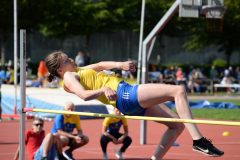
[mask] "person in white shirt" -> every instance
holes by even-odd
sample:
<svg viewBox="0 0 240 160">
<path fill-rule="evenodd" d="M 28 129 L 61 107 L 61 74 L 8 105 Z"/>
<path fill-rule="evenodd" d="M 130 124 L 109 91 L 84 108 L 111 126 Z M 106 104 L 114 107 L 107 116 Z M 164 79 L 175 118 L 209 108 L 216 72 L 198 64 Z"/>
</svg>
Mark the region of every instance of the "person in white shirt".
<svg viewBox="0 0 240 160">
<path fill-rule="evenodd" d="M 84 64 L 84 59 L 83 58 L 84 54 L 82 52 L 78 52 L 78 54 L 75 59 L 75 64 L 76 62 L 77 67 L 82 67 Z"/>
<path fill-rule="evenodd" d="M 122 70 L 122 78 L 127 79 L 128 79 L 129 76 L 131 80 L 132 79 L 134 78 L 131 72 L 130 71 L 126 71 Z"/>
</svg>

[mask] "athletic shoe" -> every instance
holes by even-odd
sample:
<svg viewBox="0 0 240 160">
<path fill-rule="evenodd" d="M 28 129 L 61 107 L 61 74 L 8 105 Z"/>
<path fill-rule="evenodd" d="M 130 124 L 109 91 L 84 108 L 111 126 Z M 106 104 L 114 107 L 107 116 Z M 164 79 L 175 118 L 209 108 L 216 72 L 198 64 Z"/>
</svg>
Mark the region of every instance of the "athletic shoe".
<svg viewBox="0 0 240 160">
<path fill-rule="evenodd" d="M 63 156 L 68 160 L 76 160 L 72 157 L 72 153 L 69 151 L 67 150 L 63 152 Z"/>
<path fill-rule="evenodd" d="M 67 160 L 63 155 L 63 154 L 59 155 L 58 156 L 59 160 Z"/>
<path fill-rule="evenodd" d="M 115 155 L 118 159 L 122 159 L 123 160 L 124 159 L 121 152 L 120 151 L 116 149 L 115 151 Z"/>
<path fill-rule="evenodd" d="M 108 160 L 108 158 L 107 153 L 103 153 L 103 160 Z"/>
<path fill-rule="evenodd" d="M 193 143 L 193 150 L 209 156 L 216 157 L 221 156 L 225 153 L 224 152 L 219 150 L 215 147 L 213 146 L 212 141 L 203 137 L 204 138 L 198 139 L 200 140 L 195 140 Z"/>
</svg>

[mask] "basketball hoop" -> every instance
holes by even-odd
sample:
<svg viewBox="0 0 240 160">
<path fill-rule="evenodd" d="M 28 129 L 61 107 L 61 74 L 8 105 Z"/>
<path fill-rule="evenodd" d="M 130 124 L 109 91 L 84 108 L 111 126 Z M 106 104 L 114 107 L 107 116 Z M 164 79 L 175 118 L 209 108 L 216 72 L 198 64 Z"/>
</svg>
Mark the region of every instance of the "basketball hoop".
<svg viewBox="0 0 240 160">
<path fill-rule="evenodd" d="M 207 28 L 208 31 L 217 31 L 222 32 L 223 21 L 225 12 L 227 8 L 227 6 L 224 6 L 224 0 L 181 0 L 179 6 L 179 17 L 198 18 L 206 18 Z"/>
<path fill-rule="evenodd" d="M 216 8 L 217 7 L 213 8 L 209 8 L 205 10 L 206 21 L 207 27 L 207 31 L 222 32 L 224 16 L 225 13 L 227 8 L 226 6 L 219 6 Z M 203 10 L 204 12 L 204 9 Z"/>
</svg>

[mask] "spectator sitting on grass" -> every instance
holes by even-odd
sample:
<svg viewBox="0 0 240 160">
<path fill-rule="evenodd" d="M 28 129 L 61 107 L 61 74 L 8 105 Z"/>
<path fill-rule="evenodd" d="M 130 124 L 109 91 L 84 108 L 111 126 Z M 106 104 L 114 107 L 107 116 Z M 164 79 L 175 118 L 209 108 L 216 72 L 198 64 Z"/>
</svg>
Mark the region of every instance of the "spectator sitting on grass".
<svg viewBox="0 0 240 160">
<path fill-rule="evenodd" d="M 126 71 L 122 70 L 122 78 L 125 79 L 129 79 L 127 78 L 133 79 L 134 79 L 134 78 L 131 72 L 130 71 Z"/>
<path fill-rule="evenodd" d="M 164 77 L 166 77 L 167 74 L 170 74 L 170 68 L 168 67 L 164 70 L 163 75 L 164 73 Z"/>
<path fill-rule="evenodd" d="M 32 87 L 36 87 L 43 88 L 43 84 L 44 78 L 42 75 L 40 78 L 39 76 L 37 81 L 32 83 L 31 86 Z"/>
<path fill-rule="evenodd" d="M 210 78 L 213 79 L 218 79 L 218 75 L 219 75 L 217 70 L 213 64 L 210 71 Z"/>
<path fill-rule="evenodd" d="M 173 78 L 169 75 L 171 74 L 166 74 L 164 78 L 164 83 L 167 84 L 175 85 L 175 81 L 174 83 Z"/>
<path fill-rule="evenodd" d="M 153 71 L 155 72 L 150 72 L 148 73 L 149 79 L 155 80 L 159 79 L 161 84 L 162 82 L 163 84 L 163 74 L 159 71 Z"/>
<path fill-rule="evenodd" d="M 197 93 L 201 93 L 202 89 L 202 85 L 203 81 L 201 79 L 203 78 L 201 78 L 199 73 L 201 72 L 198 73 L 197 71 L 197 74 L 195 73 L 194 81 L 195 80 L 193 83 L 194 86 L 197 92 Z"/>
<path fill-rule="evenodd" d="M 191 93 L 194 93 L 194 89 L 199 93 L 201 92 L 202 88 L 202 81 L 200 77 L 200 73 L 199 75 L 200 72 L 197 72 L 194 68 L 190 74 L 189 73 L 189 78 L 188 87 L 191 91 Z"/>
<path fill-rule="evenodd" d="M 176 78 L 176 74 L 174 66 L 171 66 L 170 69 L 170 76 L 175 79 Z"/>
<path fill-rule="evenodd" d="M 117 69 L 115 72 L 115 76 L 119 78 L 122 78 L 122 74 L 121 70 Z"/>
<path fill-rule="evenodd" d="M 223 84 L 236 84 L 232 82 L 234 82 L 234 78 L 232 77 L 228 74 L 229 75 L 225 75 L 222 80 L 221 83 L 221 84 L 225 85 Z M 236 88 L 231 88 L 231 92 L 238 92 L 238 87 L 234 87 Z"/>
<path fill-rule="evenodd" d="M 48 83 L 44 85 L 44 88 L 59 88 L 59 85 L 60 79 L 57 77 L 54 81 L 50 82 L 46 82 Z"/>
<path fill-rule="evenodd" d="M 235 72 L 235 78 L 239 80 L 240 80 L 240 67 L 238 67 L 240 66 L 236 67 Z"/>
<path fill-rule="evenodd" d="M 196 77 L 198 77 L 198 79 L 203 79 L 204 77 L 201 71 L 200 72 L 200 68 L 197 68 L 195 74 Z M 196 78 L 195 77 L 195 79 L 196 79 Z"/>
<path fill-rule="evenodd" d="M 185 86 L 186 84 L 186 80 L 185 73 L 182 72 L 182 68 L 180 67 L 179 67 L 177 72 L 176 75 L 177 85 L 181 85 L 185 87 L 187 86 Z"/>
<path fill-rule="evenodd" d="M 234 72 L 232 66 L 228 66 L 230 67 L 228 68 L 230 77 L 234 77 Z"/>
<path fill-rule="evenodd" d="M 7 68 L 8 72 L 7 70 L 7 75 L 2 79 L 2 83 L 5 84 L 14 84 L 14 71 L 12 67 L 10 66 L 8 66 Z"/>
</svg>

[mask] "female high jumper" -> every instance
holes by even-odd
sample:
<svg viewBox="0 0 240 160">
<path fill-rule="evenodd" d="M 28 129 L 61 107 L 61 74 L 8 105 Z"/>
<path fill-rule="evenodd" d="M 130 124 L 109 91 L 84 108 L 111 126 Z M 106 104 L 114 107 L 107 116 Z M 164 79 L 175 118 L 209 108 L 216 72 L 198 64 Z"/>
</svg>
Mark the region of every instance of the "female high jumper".
<svg viewBox="0 0 240 160">
<path fill-rule="evenodd" d="M 186 91 L 183 87 L 178 85 L 154 84 L 130 85 L 126 83 L 121 79 L 113 75 L 108 75 L 101 70 L 106 70 L 116 68 L 126 71 L 135 72 L 135 67 L 133 63 L 129 61 L 125 62 L 101 62 L 83 67 L 79 68 L 76 67 L 73 59 L 69 58 L 65 53 L 60 51 L 49 54 L 45 60 L 46 66 L 49 72 L 46 79 L 50 82 L 53 81 L 56 77 L 63 78 L 63 87 L 66 91 L 74 94 L 86 101 L 97 99 L 105 104 L 110 104 L 114 107 L 119 109 L 123 114 L 140 116 L 161 117 L 171 118 L 194 119 L 190 107 L 188 103 Z M 202 153 L 206 155 L 216 157 L 221 156 L 225 153 L 217 149 L 211 142 L 211 141 L 202 136 L 196 125 L 192 123 L 183 123 L 163 122 L 158 122 L 167 126 L 168 128 L 163 135 L 155 152 L 151 159 L 154 160 L 161 160 L 184 129 L 184 125 L 188 129 L 193 141 L 193 150 Z M 162 103 L 168 101 L 175 101 L 177 111 L 178 115 Z"/>
</svg>

